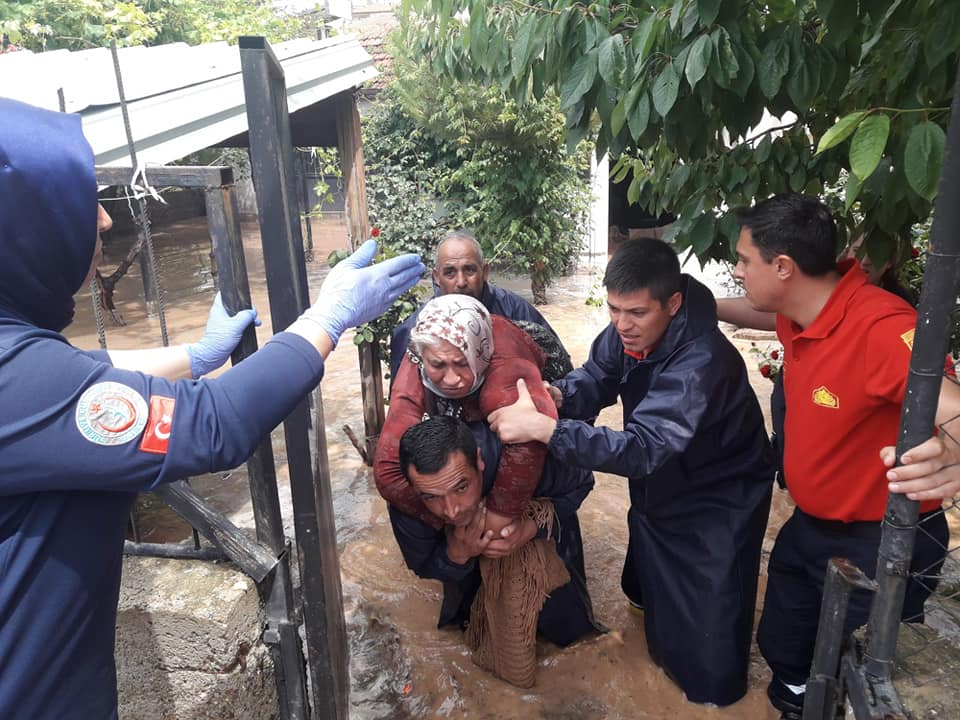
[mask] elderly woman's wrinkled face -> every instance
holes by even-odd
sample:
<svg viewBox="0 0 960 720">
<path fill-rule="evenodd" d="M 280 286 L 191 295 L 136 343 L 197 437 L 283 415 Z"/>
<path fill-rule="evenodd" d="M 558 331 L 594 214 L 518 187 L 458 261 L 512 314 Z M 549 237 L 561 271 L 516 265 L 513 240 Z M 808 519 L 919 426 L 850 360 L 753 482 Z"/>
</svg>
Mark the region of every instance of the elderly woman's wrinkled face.
<svg viewBox="0 0 960 720">
<path fill-rule="evenodd" d="M 435 344 L 423 346 L 421 357 L 424 371 L 429 379 L 442 393 L 446 397 L 452 399 L 459 399 L 467 396 L 470 392 L 474 382 L 474 375 L 463 352 L 446 340 L 438 340 Z"/>
</svg>

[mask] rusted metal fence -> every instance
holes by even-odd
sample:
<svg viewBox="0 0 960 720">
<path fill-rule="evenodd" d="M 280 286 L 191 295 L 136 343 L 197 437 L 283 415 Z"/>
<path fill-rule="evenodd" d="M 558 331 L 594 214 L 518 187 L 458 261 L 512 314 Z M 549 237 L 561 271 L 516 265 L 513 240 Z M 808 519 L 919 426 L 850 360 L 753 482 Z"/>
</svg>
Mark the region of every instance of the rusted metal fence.
<svg viewBox="0 0 960 720">
<path fill-rule="evenodd" d="M 960 549 L 942 534 L 944 520 L 958 532 L 960 514 L 956 501 L 945 503 L 941 511 L 920 516 L 920 503 L 900 494 L 890 494 L 886 508 L 874 580 L 840 559 L 834 559 L 828 568 L 814 660 L 804 705 L 803 720 L 832 720 L 843 703 L 856 720 L 896 720 L 914 715 L 904 704 L 911 690 L 921 688 L 928 699 L 937 694 L 929 690 L 938 685 L 944 698 L 952 698 L 946 716 L 935 709 L 927 717 L 956 717 L 956 702 L 952 702 L 960 656 L 960 615 L 958 573 Z M 897 463 L 905 452 L 929 438 L 934 430 L 948 344 L 951 313 L 956 304 L 960 272 L 960 76 L 958 72 L 947 137 L 941 181 L 936 202 L 897 446 Z M 848 645 L 842 631 L 849 594 L 858 588 L 874 591 L 866 632 L 856 632 Z M 919 583 L 933 592 L 922 616 L 903 617 L 904 599 L 909 582 Z M 911 567 L 917 540 L 937 542 L 943 553 L 928 567 Z M 960 418 L 940 422 L 939 431 L 946 442 L 960 442 Z M 952 673 L 944 666 L 954 664 Z"/>
</svg>

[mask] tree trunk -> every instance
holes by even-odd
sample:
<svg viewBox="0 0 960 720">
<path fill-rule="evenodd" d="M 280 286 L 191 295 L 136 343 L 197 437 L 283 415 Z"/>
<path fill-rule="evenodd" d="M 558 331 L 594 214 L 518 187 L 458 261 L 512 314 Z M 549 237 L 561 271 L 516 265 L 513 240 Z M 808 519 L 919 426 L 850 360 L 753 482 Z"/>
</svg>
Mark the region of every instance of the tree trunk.
<svg viewBox="0 0 960 720">
<path fill-rule="evenodd" d="M 546 288 L 547 286 L 544 270 L 545 264 L 544 260 L 534 260 L 531 278 L 531 288 L 534 305 L 543 305 L 547 304 Z"/>
</svg>

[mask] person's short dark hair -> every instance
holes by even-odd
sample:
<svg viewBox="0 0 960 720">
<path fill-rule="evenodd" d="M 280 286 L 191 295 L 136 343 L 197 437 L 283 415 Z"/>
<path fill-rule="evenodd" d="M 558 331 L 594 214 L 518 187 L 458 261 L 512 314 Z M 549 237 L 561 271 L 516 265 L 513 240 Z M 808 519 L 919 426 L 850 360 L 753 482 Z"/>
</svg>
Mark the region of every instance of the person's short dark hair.
<svg viewBox="0 0 960 720">
<path fill-rule="evenodd" d="M 675 252 L 666 243 L 653 238 L 643 237 L 624 242 L 617 250 L 607 265 L 603 280 L 604 285 L 609 293 L 625 294 L 646 289 L 651 297 L 665 306 L 669 298 L 681 289 L 681 275 L 679 261 Z"/>
<path fill-rule="evenodd" d="M 472 432 L 464 422 L 456 418 L 444 416 L 438 416 L 426 420 L 407 429 L 401 438 L 399 448 L 399 461 L 403 475 L 409 481 L 409 469 L 411 465 L 420 474 L 436 473 L 444 467 L 453 453 L 459 451 L 463 453 L 469 466 L 477 468 L 477 444 Z"/>
<path fill-rule="evenodd" d="M 760 202 L 751 208 L 742 208 L 736 211 L 736 216 L 741 226 L 749 229 L 762 258 L 769 263 L 778 255 L 788 255 L 805 275 L 817 277 L 822 276 L 834 269 L 836 265 L 837 246 L 835 222 L 828 208 L 816 198 L 796 193 L 786 193 L 773 196 Z"/>
</svg>

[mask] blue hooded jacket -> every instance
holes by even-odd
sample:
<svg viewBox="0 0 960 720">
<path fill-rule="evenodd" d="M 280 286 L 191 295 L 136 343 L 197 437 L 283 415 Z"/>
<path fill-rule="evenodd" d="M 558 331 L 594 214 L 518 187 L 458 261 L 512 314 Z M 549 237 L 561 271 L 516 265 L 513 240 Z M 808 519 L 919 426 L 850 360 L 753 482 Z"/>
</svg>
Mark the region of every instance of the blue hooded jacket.
<svg viewBox="0 0 960 720">
<path fill-rule="evenodd" d="M 281 333 L 238 366 L 214 380 L 173 382 L 111 367 L 107 353 L 79 351 L 59 333 L 73 318 L 73 294 L 80 288 L 93 260 L 97 230 L 97 191 L 91 149 L 83 137 L 79 119 L 0 98 L 0 408 L 0 641 L 0 718 L 101 720 L 116 717 L 116 686 L 113 645 L 126 519 L 136 492 L 190 475 L 230 468 L 242 462 L 323 375 L 323 363 L 318 351 L 300 336 Z M 150 433 L 169 442 L 161 448 L 142 446 Z M 169 416 L 153 414 L 156 402 Z"/>
</svg>

